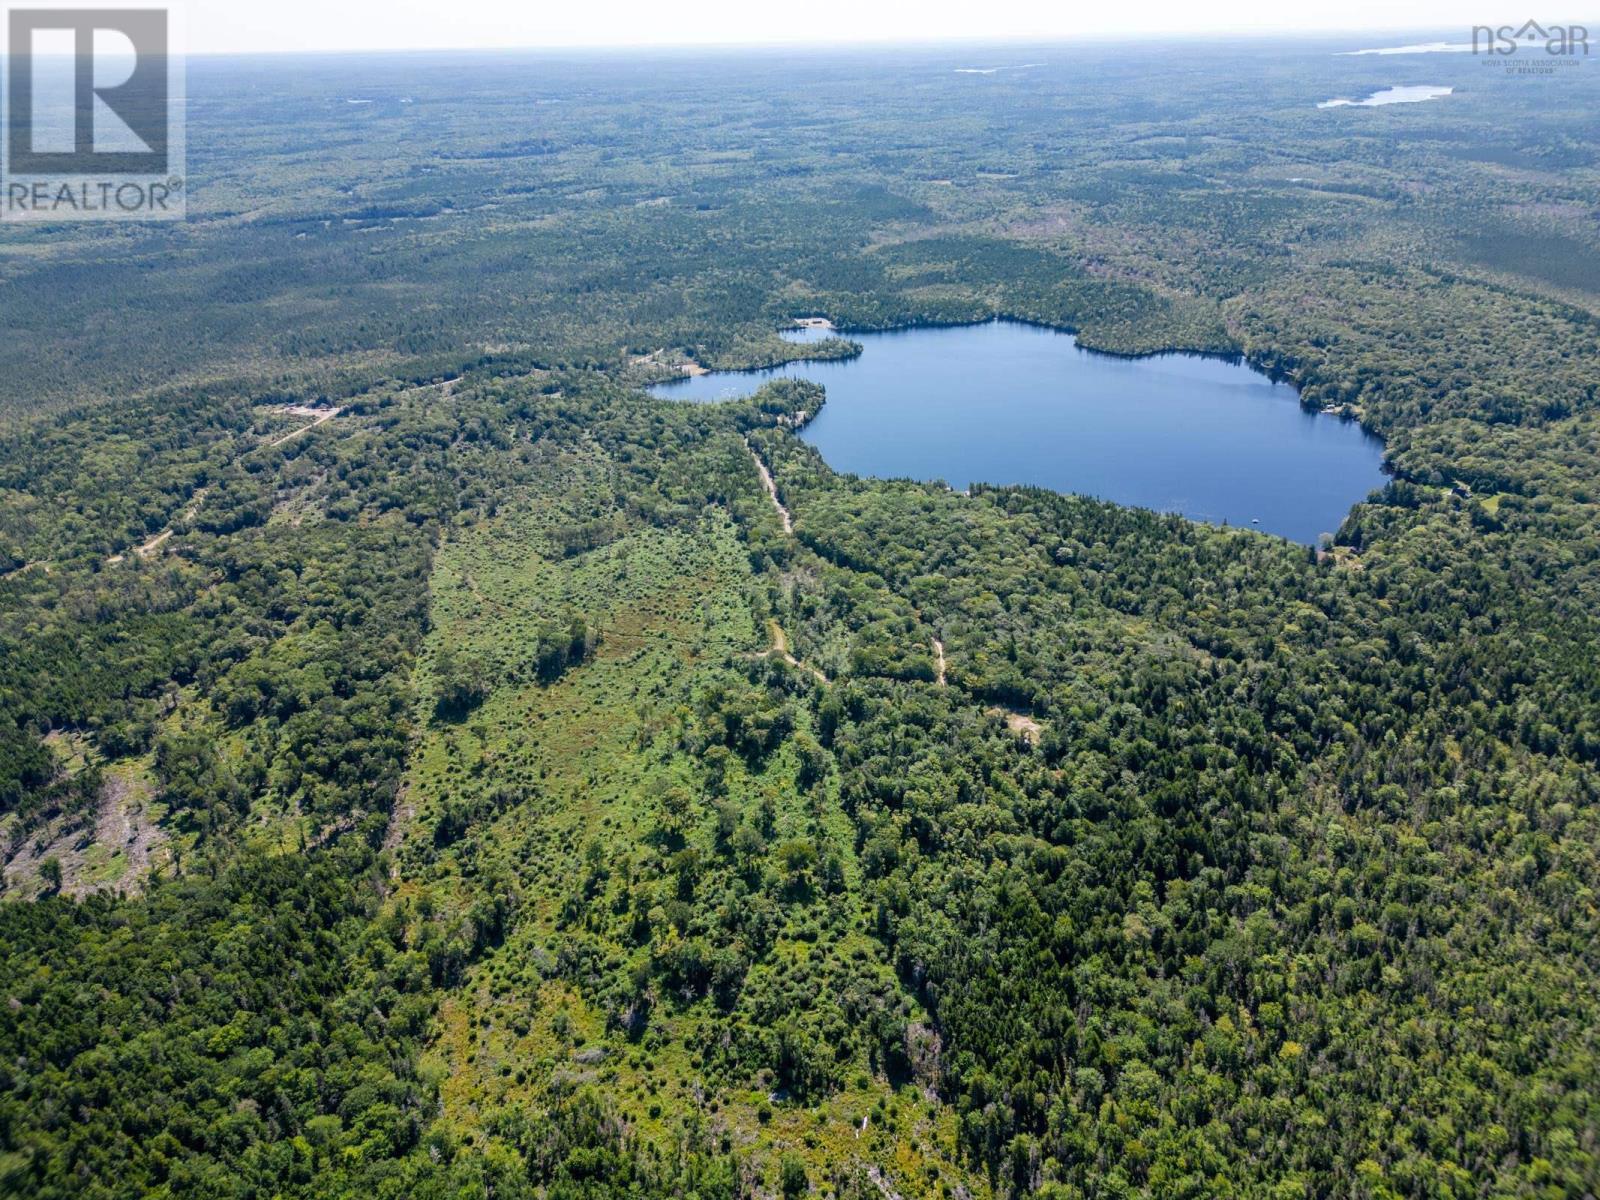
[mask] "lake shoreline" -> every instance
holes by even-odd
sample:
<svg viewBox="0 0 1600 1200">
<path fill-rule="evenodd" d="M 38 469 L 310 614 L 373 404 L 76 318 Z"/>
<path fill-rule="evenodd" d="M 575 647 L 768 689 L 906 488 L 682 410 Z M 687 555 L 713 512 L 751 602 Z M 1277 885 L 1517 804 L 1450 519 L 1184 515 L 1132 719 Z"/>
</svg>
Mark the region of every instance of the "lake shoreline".
<svg viewBox="0 0 1600 1200">
<path fill-rule="evenodd" d="M 1304 411 L 1358 424 L 1364 432 L 1387 445 L 1387 438 L 1348 405 L 1336 406 L 1320 405 L 1304 397 L 1301 382 L 1272 362 L 1249 355 L 1241 350 L 1228 351 L 1168 345 L 1143 351 L 1129 351 L 1103 347 L 1084 340 L 1082 332 L 1076 327 L 1000 312 L 987 318 L 968 321 L 947 321 L 921 319 L 878 327 L 838 324 L 826 316 L 797 318 L 794 326 L 776 331 L 781 336 L 813 328 L 827 328 L 834 337 L 849 341 L 856 335 L 888 334 L 924 330 L 961 329 L 997 323 L 1009 323 L 1071 336 L 1079 349 L 1111 359 L 1137 361 L 1168 356 L 1181 356 L 1247 367 L 1272 381 L 1292 387 Z M 793 361 L 831 361 L 825 358 L 776 361 L 763 365 L 727 369 L 724 373 L 754 373 L 779 369 Z M 845 356 L 838 361 L 846 361 L 859 355 Z"/>
<path fill-rule="evenodd" d="M 650 386 L 649 395 L 668 402 L 739 403 L 773 379 L 799 377 L 823 388 L 830 402 L 797 430 L 839 474 L 944 481 L 957 491 L 966 483 L 1033 485 L 1270 533 L 1308 544 L 1337 533 L 1353 507 L 1388 483 L 1384 443 L 1347 412 L 1308 402 L 1293 380 L 1238 353 L 1174 348 L 1122 354 L 1082 345 L 1073 331 L 1045 322 L 995 316 L 978 321 L 901 323 L 878 331 L 845 327 L 860 352 L 847 360 L 796 358 L 774 367 L 738 369 Z M 840 332 L 815 320 L 793 325 L 779 334 L 802 343 L 836 338 Z"/>
</svg>

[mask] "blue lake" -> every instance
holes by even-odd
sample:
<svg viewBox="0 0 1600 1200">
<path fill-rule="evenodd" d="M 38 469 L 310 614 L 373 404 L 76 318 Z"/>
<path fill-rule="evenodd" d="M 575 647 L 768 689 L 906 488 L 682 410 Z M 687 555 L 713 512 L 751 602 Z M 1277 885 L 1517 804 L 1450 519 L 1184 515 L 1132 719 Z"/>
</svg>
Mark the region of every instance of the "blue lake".
<svg viewBox="0 0 1600 1200">
<path fill-rule="evenodd" d="M 943 481 L 960 490 L 975 482 L 1035 485 L 1272 533 L 1307 544 L 1337 529 L 1350 507 L 1383 483 L 1381 443 L 1352 422 L 1303 410 L 1295 390 L 1239 363 L 1176 353 L 1129 359 L 1085 351 L 1067 334 L 1013 322 L 849 335 L 865 352 L 851 361 L 795 363 L 757 372 L 715 372 L 652 387 L 657 397 L 706 402 L 746 396 L 771 377 L 798 377 L 824 385 L 828 403 L 802 434 L 835 470 L 869 476 Z M 807 330 L 787 335 L 800 341 L 829 336 L 825 331 Z"/>
</svg>

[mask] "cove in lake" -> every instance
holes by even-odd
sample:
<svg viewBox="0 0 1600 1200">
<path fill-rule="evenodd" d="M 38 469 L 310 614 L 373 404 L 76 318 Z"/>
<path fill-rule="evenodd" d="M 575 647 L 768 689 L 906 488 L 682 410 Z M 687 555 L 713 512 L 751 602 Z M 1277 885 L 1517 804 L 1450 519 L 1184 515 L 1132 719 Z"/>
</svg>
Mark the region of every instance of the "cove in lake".
<svg viewBox="0 0 1600 1200">
<path fill-rule="evenodd" d="M 771 377 L 815 380 L 827 389 L 827 404 L 802 434 L 836 471 L 890 478 L 940 479 L 960 489 L 974 482 L 1036 485 L 1221 523 L 1254 527 L 1308 544 L 1337 528 L 1352 505 L 1383 484 L 1382 445 L 1353 422 L 1304 410 L 1294 389 L 1236 362 L 1177 353 L 1129 359 L 1085 351 L 1070 334 L 1013 322 L 999 321 L 976 325 L 851 334 L 864 353 L 849 361 L 799 362 L 757 372 L 714 372 L 654 386 L 651 393 L 662 398 L 706 402 L 746 396 Z M 800 330 L 786 336 L 798 341 L 830 336 L 827 330 Z"/>
</svg>

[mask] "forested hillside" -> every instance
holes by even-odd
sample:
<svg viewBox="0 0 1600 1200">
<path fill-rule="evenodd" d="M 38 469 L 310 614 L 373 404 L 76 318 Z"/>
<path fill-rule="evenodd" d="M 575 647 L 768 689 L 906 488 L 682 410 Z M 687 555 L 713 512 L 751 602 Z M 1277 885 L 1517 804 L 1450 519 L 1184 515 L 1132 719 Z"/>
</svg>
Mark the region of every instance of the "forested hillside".
<svg viewBox="0 0 1600 1200">
<path fill-rule="evenodd" d="M 738 57 L 201 61 L 192 70 L 190 220 L 181 227 L 45 227 L 0 235 L 0 837 L 0 1195 L 25 1197 L 1162 1197 L 1566 1197 L 1600 1191 L 1600 422 L 1593 72 L 1490 82 L 1475 61 L 1427 63 L 1457 94 L 1427 104 L 1317 110 L 1318 100 L 1396 83 L 1392 61 L 1333 57 L 1348 45 L 1222 46 L 1030 51 L 1031 69 L 972 75 L 1006 50 Z M 725 404 L 672 404 L 641 389 L 680 371 L 850 353 L 849 331 L 998 316 L 1048 323 L 1119 354 L 1170 348 L 1240 354 L 1385 437 L 1393 476 L 1321 549 L 1041 490 L 841 477 L 795 434 L 827 397 L 791 380 Z M 778 331 L 825 314 L 845 339 L 793 344 Z"/>
</svg>

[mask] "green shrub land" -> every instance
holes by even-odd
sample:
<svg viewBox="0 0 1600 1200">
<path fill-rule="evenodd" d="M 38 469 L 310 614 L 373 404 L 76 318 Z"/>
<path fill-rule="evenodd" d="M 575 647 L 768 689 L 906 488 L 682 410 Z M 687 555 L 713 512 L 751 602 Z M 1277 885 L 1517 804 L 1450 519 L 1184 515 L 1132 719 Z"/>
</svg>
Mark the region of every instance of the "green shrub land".
<svg viewBox="0 0 1600 1200">
<path fill-rule="evenodd" d="M 1317 110 L 1316 101 L 1394 84 L 1394 60 L 1333 57 L 1346 44 L 592 58 L 422 56 L 192 63 L 190 220 L 178 227 L 8 227 L 0 252 L 0 852 L 0 1195 L 24 1197 L 758 1197 L 1570 1197 L 1600 1191 L 1600 796 L 1600 297 L 1595 73 L 1493 80 L 1471 56 L 1430 55 L 1427 78 L 1459 90 L 1429 104 Z M 1239 353 L 1386 437 L 1394 475 L 1321 550 L 1042 490 L 864 480 L 834 474 L 792 428 L 826 398 L 787 381 L 721 406 L 654 401 L 640 387 L 689 363 L 735 368 L 853 347 L 777 339 L 793 318 L 825 314 L 848 330 L 1014 316 L 1072 329 L 1099 350 Z"/>
</svg>

